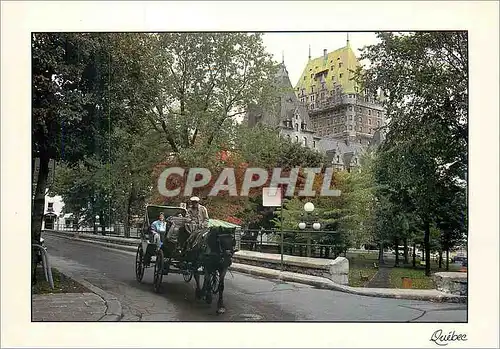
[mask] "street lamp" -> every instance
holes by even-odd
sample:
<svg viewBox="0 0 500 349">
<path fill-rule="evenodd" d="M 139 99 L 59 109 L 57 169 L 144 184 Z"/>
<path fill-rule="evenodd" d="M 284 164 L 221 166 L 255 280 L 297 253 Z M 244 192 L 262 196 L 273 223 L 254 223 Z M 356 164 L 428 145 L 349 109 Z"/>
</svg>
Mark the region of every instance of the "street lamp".
<svg viewBox="0 0 500 349">
<path fill-rule="evenodd" d="M 312 223 L 313 220 L 317 220 L 318 216 L 317 212 L 315 215 L 312 214 L 315 208 L 313 203 L 309 202 L 308 202 L 304 204 L 303 208 L 305 212 L 305 214 L 301 214 L 302 218 L 306 221 L 304 222 L 299 222 L 298 226 L 300 230 L 304 230 L 307 228 L 308 224 L 315 230 L 320 230 L 321 226 L 320 222 L 316 222 Z M 307 240 L 307 256 L 310 257 L 311 255 L 311 233 L 308 233 Z"/>
<path fill-rule="evenodd" d="M 99 233 L 98 232 L 99 220 L 100 216 L 98 215 L 96 215 L 95 218 L 95 234 Z"/>
<path fill-rule="evenodd" d="M 303 208 L 305 209 L 303 210 L 309 213 L 313 212 L 315 208 L 313 203 L 309 202 L 307 202 L 308 203 L 305 203 Z"/>
</svg>

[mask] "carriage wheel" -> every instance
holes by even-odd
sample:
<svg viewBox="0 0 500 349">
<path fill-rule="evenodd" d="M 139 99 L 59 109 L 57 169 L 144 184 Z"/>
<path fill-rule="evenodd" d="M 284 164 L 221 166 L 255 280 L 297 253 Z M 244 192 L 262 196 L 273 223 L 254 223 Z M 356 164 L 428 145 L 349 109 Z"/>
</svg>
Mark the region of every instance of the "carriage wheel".
<svg viewBox="0 0 500 349">
<path fill-rule="evenodd" d="M 154 270 L 154 290 L 155 292 L 159 292 L 162 281 L 163 276 L 164 260 L 164 255 L 162 250 L 160 248 L 156 254 L 156 260 Z"/>
<path fill-rule="evenodd" d="M 219 290 L 219 273 L 220 272 L 216 271 L 215 272 L 211 274 L 211 281 L 210 279 L 211 289 L 213 294 L 217 294 Z"/>
<path fill-rule="evenodd" d="M 136 255 L 136 261 L 135 265 L 136 281 L 141 282 L 143 278 L 145 269 L 144 261 L 143 260 L 144 256 L 142 248 L 142 246 L 138 246 L 138 247 Z"/>
</svg>

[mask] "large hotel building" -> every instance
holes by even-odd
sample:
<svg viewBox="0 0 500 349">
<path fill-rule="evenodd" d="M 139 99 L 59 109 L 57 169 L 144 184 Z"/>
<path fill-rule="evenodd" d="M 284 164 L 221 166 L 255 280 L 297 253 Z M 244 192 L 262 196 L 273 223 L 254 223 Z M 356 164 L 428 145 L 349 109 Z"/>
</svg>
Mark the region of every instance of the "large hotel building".
<svg viewBox="0 0 500 349">
<path fill-rule="evenodd" d="M 282 135 L 303 143 L 304 145 L 326 153 L 329 160 L 336 168 L 348 170 L 359 163 L 359 157 L 368 146 L 379 144 L 383 139 L 383 131 L 379 128 L 385 124 L 385 112 L 381 104 L 384 95 L 371 93 L 364 90 L 353 80 L 354 72 L 361 65 L 347 39 L 346 46 L 331 52 L 324 50 L 322 56 L 313 59 L 309 53 L 309 59 L 297 83 L 293 89 L 294 93 L 284 93 L 281 98 L 281 112 L 263 113 L 254 107 L 249 109 L 247 120 L 251 125 L 261 122 L 278 127 Z M 292 87 L 283 61 L 278 78 L 283 87 Z"/>
</svg>

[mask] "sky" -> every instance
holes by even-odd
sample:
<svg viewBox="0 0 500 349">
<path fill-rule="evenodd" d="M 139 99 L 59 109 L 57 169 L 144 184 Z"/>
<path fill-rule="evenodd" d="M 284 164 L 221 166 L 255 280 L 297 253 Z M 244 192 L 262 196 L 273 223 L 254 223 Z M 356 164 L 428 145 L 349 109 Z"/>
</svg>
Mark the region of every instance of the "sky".
<svg viewBox="0 0 500 349">
<path fill-rule="evenodd" d="M 329 52 L 333 51 L 346 45 L 347 36 L 346 32 L 302 32 L 298 33 L 265 33 L 263 37 L 264 44 L 267 48 L 267 51 L 273 55 L 276 61 L 282 62 L 282 52 L 284 55 L 284 59 L 290 78 L 292 85 L 295 86 L 307 63 L 308 59 L 309 45 L 311 46 L 311 58 L 322 56 L 324 48 Z M 360 49 L 365 46 L 379 43 L 374 32 L 352 32 L 348 34 L 351 46 L 358 57 L 360 56 Z"/>
</svg>

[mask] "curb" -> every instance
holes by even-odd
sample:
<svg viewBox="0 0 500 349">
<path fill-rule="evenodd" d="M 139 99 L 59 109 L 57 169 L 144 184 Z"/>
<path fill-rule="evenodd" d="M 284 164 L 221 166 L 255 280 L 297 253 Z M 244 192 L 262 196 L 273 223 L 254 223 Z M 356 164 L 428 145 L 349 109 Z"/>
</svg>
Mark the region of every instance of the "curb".
<svg viewBox="0 0 500 349">
<path fill-rule="evenodd" d="M 138 241 L 136 246 L 126 245 L 122 245 L 114 243 L 104 242 L 99 241 L 95 240 L 85 239 L 80 238 L 69 235 L 60 234 L 49 231 L 44 232 L 49 235 L 52 235 L 61 238 L 67 239 L 69 240 L 95 244 L 95 245 L 99 245 L 117 250 L 122 250 L 130 252 L 137 252 L 137 246 L 139 243 Z"/>
<path fill-rule="evenodd" d="M 89 289 L 103 299 L 107 307 L 105 315 L 98 321 L 103 321 L 114 322 L 118 321 L 122 318 L 123 314 L 122 307 L 120 301 L 115 297 L 87 281 L 82 279 L 72 277 L 73 279 Z"/>
<path fill-rule="evenodd" d="M 391 289 L 362 288 L 347 286 L 335 283 L 329 279 L 321 277 L 278 270 L 237 263 L 233 262 L 229 269 L 238 272 L 268 278 L 310 285 L 315 287 L 363 296 L 383 298 L 387 298 L 416 300 L 436 302 L 463 303 L 467 303 L 467 296 L 462 296 L 450 294 L 434 290 Z M 128 245 L 114 244 L 93 240 L 77 238 L 72 234 L 62 233 L 58 232 L 46 231 L 46 233 L 71 240 L 99 245 L 117 250 L 121 250 L 129 252 L 135 252 L 138 248 Z M 116 320 L 101 320 L 104 321 L 118 321 Z"/>
<path fill-rule="evenodd" d="M 419 291 L 396 289 L 374 289 L 358 288 L 337 284 L 328 279 L 320 277 L 290 272 L 282 272 L 277 270 L 259 267 L 241 264 L 233 263 L 230 268 L 231 270 L 251 275 L 310 285 L 323 289 L 327 289 L 347 293 L 363 296 L 400 299 L 418 300 L 436 302 L 467 303 L 467 297 L 463 296 L 448 294 L 435 290 L 423 290 Z"/>
</svg>

